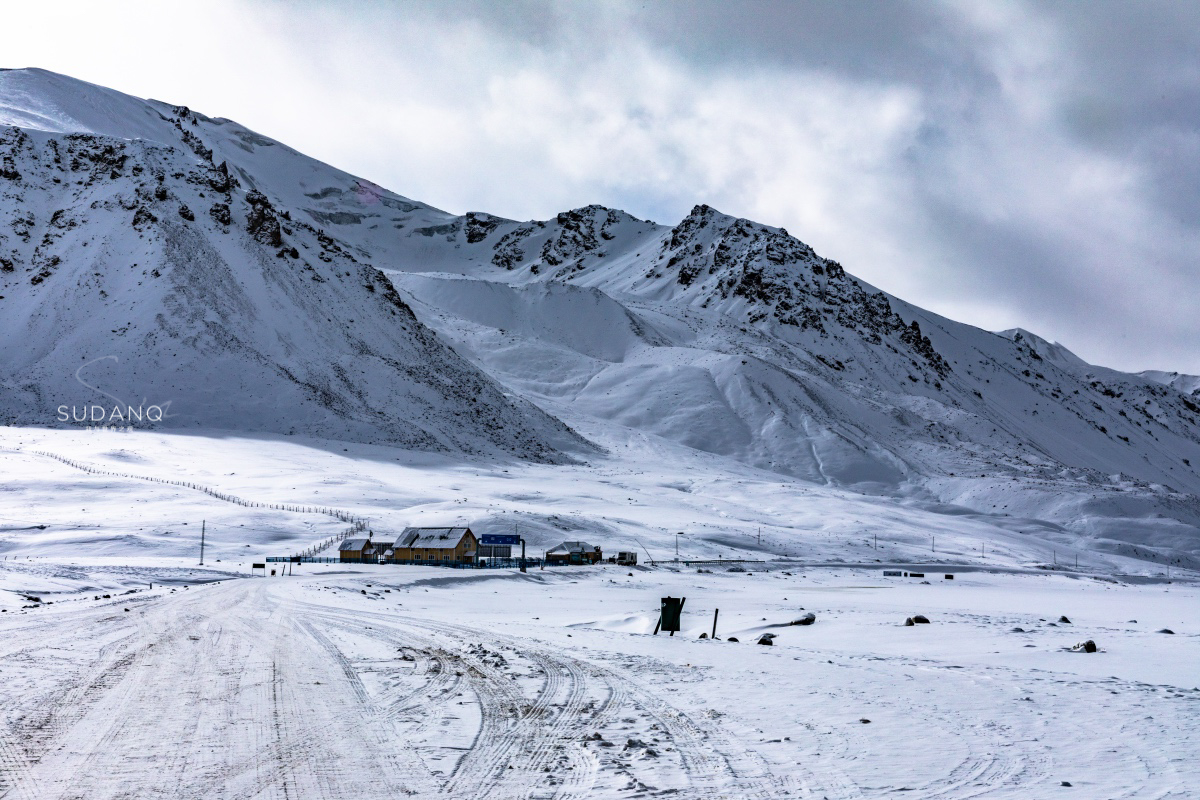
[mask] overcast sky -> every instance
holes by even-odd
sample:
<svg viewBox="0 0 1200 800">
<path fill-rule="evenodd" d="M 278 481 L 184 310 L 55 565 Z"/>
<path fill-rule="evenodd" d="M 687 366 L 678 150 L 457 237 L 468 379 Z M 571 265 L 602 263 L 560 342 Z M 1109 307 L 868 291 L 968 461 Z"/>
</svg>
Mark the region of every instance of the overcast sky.
<svg viewBox="0 0 1200 800">
<path fill-rule="evenodd" d="M 3 67 L 37 66 L 236 120 L 322 160 L 449 211 L 483 210 L 518 219 L 545 217 L 596 202 L 672 225 L 698 203 L 785 228 L 861 278 L 918 305 L 989 330 L 1025 326 L 1091 361 L 1123 369 L 1200 370 L 1200 3 L 783 2 L 534 2 L 384 3 L 218 0 L 193 3 L 88 1 L 6 6 Z"/>
</svg>

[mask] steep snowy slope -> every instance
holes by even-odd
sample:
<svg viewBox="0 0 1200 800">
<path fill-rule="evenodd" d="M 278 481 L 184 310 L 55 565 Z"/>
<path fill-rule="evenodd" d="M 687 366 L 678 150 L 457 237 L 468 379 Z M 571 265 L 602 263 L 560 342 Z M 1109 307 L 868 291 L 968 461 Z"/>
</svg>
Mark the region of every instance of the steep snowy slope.
<svg viewBox="0 0 1200 800">
<path fill-rule="evenodd" d="M 1200 479 L 1181 459 L 1200 457 L 1195 403 L 1149 380 L 1086 364 L 1064 348 L 1016 331 L 999 336 L 932 315 L 873 289 L 781 230 L 729 217 L 702 205 L 672 230 L 597 207 L 582 208 L 542 223 L 500 222 L 471 236 L 471 216 L 462 218 L 443 238 L 443 247 L 464 253 L 464 261 L 479 263 L 478 250 L 493 251 L 492 271 L 477 270 L 473 282 L 441 276 L 455 285 L 397 276 L 409 293 L 483 327 L 571 351 L 573 339 L 602 340 L 613 324 L 642 331 L 637 340 L 603 363 L 619 363 L 633 381 L 656 359 L 669 369 L 647 381 L 663 388 L 694 357 L 717 386 L 744 381 L 743 400 L 728 402 L 743 409 L 758 402 L 776 423 L 807 417 L 810 426 L 861 424 L 870 430 L 867 440 L 881 443 L 922 474 L 964 458 L 969 472 L 971 453 L 961 453 L 964 441 L 980 445 L 982 460 L 1035 462 L 1039 459 L 1198 490 Z M 568 290 L 530 292 L 530 285 L 564 282 L 603 292 L 611 306 L 606 318 L 575 318 L 575 311 L 559 308 L 560 327 L 540 333 L 522 329 L 517 318 L 533 314 L 530 303 L 563 305 Z M 798 474 L 816 474 L 816 464 L 800 465 L 794 452 L 790 464 Z M 855 483 L 851 473 L 825 477 Z M 476 279 L 490 279 L 496 284 L 485 291 Z M 724 379 L 713 363 L 729 363 Z M 930 460 L 922 455 L 930 447 L 941 453 Z M 499 359 L 492 343 L 484 357 Z M 421 269 L 420 262 L 405 262 L 406 269 Z M 847 442 L 860 439 L 843 429 Z M 780 447 L 796 451 L 795 440 Z"/>
<path fill-rule="evenodd" d="M 1150 370 L 1139 373 L 1139 375 L 1152 381 L 1172 387 L 1184 394 L 1192 396 L 1200 396 L 1200 376 L 1189 375 L 1176 372 L 1167 372 Z"/>
<path fill-rule="evenodd" d="M 126 422 L 130 405 L 147 425 L 164 408 L 161 426 L 300 433 L 425 449 L 510 454 L 539 459 L 557 459 L 559 449 L 587 446 L 564 426 L 519 399 L 515 401 L 418 322 L 382 272 L 285 205 L 302 193 L 304 183 L 354 185 L 353 179 L 239 127 L 39 71 L 0 71 L 0 121 L 25 127 L 0 127 L 0 334 L 6 345 L 0 365 L 0 414 L 8 423 L 47 424 L 100 415 L 104 422 Z M 378 202 L 426 210 L 401 198 L 379 194 Z"/>
<path fill-rule="evenodd" d="M 864 284 L 783 231 L 700 207 L 671 230 L 600 207 L 578 209 L 543 222 L 519 223 L 469 215 L 445 227 L 439 243 L 469 265 L 480 265 L 491 252 L 491 267 L 464 266 L 451 275 L 390 273 L 420 314 L 502 381 L 567 420 L 601 419 L 805 479 L 968 507 L 981 512 L 1048 519 L 1094 537 L 1098 546 L 1125 553 L 1169 530 L 1163 541 L 1196 536 L 1199 522 L 1200 407 L 1191 399 L 1150 380 L 1087 364 L 1064 348 L 1019 330 L 996 335 L 925 312 Z"/>
</svg>

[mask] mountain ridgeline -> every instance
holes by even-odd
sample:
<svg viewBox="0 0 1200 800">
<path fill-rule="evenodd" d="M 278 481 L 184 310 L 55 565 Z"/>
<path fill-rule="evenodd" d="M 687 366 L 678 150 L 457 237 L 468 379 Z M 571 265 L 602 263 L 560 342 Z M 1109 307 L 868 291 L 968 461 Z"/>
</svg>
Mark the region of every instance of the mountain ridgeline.
<svg viewBox="0 0 1200 800">
<path fill-rule="evenodd" d="M 633 431 L 790 476 L 948 510 L 1038 520 L 1115 552 L 1196 560 L 1200 550 L 1200 397 L 1187 375 L 1129 374 L 1094 366 L 1025 330 L 992 333 L 940 317 L 871 287 L 781 228 L 739 219 L 700 204 L 674 227 L 592 204 L 545 220 L 516 221 L 481 212 L 452 215 L 346 174 L 231 122 L 35 70 L 0 71 L 0 327 L 7 345 L 0 363 L 0 416 L 14 424 L 54 424 L 55 407 L 133 398 L 170 404 L 163 426 L 285 433 L 548 461 L 597 455 Z"/>
<path fill-rule="evenodd" d="M 272 188 L 279 164 L 256 165 L 252 149 L 268 141 L 224 121 L 210 120 L 185 108 L 141 101 L 47 73 L 11 70 L 0 74 L 0 117 L 34 120 L 38 127 L 0 126 L 0 325 L 6 345 L 0 368 L 0 418 L 15 424 L 52 424 L 86 415 L 88 423 L 126 423 L 133 407 L 139 426 L 155 416 L 164 428 L 285 433 L 380 443 L 437 451 L 508 455 L 550 461 L 593 448 L 560 423 L 505 391 L 419 322 L 385 275 L 351 246 L 326 234 L 308 215 L 296 215 Z M 336 172 L 287 151 L 299 169 Z M 222 154 L 231 149 L 245 157 L 243 164 Z"/>
</svg>

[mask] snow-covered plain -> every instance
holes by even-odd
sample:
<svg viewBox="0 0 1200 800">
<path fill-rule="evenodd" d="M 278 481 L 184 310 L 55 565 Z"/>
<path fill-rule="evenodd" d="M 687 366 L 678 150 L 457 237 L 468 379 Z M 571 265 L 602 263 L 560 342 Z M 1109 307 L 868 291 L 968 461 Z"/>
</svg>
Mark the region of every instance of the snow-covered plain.
<svg viewBox="0 0 1200 800">
<path fill-rule="evenodd" d="M 1077 797 L 1188 797 L 1200 775 L 1194 757 L 1200 720 L 1200 637 L 1195 621 L 1197 575 L 1073 546 L 1072 535 L 1037 521 L 979 515 L 814 486 L 649 437 L 605 442 L 610 455 L 574 467 L 473 460 L 314 440 L 2 428 L 0 446 L 7 477 L 0 531 L 0 797 L 651 797 L 939 797 L 1039 797 L 1071 787 Z M 197 490 L 144 478 L 177 480 L 269 506 L 354 508 L 384 532 L 406 524 L 468 522 L 479 532 L 521 531 L 533 551 L 575 537 L 656 558 L 657 566 L 484 571 L 304 563 L 289 577 L 250 577 L 251 562 L 296 551 L 346 527 L 325 515 L 237 505 Z M 687 597 L 681 634 L 652 636 L 660 596 Z M 672 564 L 677 532 L 681 558 L 746 559 L 745 571 Z M 926 579 L 882 577 L 890 564 L 925 571 Z M 206 567 L 199 567 L 199 521 L 206 520 Z M 1087 638 L 1101 647 L 1090 655 L 1065 649 Z M 812 626 L 788 625 L 807 611 L 818 617 Z M 771 648 L 754 644 L 764 631 L 778 635 Z M 717 641 L 705 640 L 717 608 Z M 917 612 L 931 624 L 903 626 Z"/>
<path fill-rule="evenodd" d="M 954 582 L 881 579 L 878 570 L 781 568 L 743 573 L 607 568 L 520 573 L 305 565 L 289 578 L 235 578 L 209 584 L 187 582 L 228 576 L 168 569 L 166 562 L 122 575 L 122 582 L 168 580 L 112 599 L 90 595 L 0 617 L 0 694 L 4 709 L 0 785 L 4 797 L 652 797 L 888 797 L 1047 797 L 1068 782 L 1075 797 L 1193 797 L 1197 766 L 1200 643 L 1194 631 L 1195 584 L 1127 584 L 1051 575 L 958 572 Z M 686 596 L 684 631 L 674 637 L 650 635 L 659 596 Z M 1099 642 L 1100 652 L 1085 655 L 1063 649 L 1087 637 Z M 818 617 L 811 627 L 787 625 L 806 609 Z M 701 640 L 719 607 L 718 640 Z M 913 612 L 929 616 L 930 625 L 901 626 Z M 753 644 L 763 631 L 778 634 L 770 648 Z M 90 563 L 77 573 L 104 575 L 106 567 Z"/>
</svg>

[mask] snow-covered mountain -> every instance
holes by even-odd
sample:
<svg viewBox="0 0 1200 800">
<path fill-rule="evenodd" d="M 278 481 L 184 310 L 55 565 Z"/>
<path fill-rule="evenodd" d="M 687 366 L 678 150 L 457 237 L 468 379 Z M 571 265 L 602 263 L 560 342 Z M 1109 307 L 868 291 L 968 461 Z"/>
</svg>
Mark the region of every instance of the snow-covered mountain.
<svg viewBox="0 0 1200 800">
<path fill-rule="evenodd" d="M 1194 396 L 1200 396 L 1200 376 L 1191 375 L 1174 372 L 1169 372 L 1149 370 L 1138 373 L 1143 377 L 1155 382 L 1170 386 L 1187 395 Z"/>
<path fill-rule="evenodd" d="M 361 250 L 325 235 L 315 214 L 293 214 L 307 182 L 355 191 L 361 182 L 225 120 L 212 120 L 183 108 L 148 102 L 40 70 L 0 71 L 0 336 L 6 344 L 0 364 L 0 416 L 11 423 L 48 424 L 82 416 L 125 423 L 131 406 L 143 425 L 162 415 L 161 426 L 297 433 L 426 449 L 508 454 L 554 460 L 563 448 L 588 448 L 578 436 L 531 405 L 507 393 L 418 322 L 387 278 Z M 419 205 L 379 190 L 370 199 L 381 208 L 419 209 Z"/>
<path fill-rule="evenodd" d="M 572 424 L 586 428 L 588 419 L 629 427 L 795 477 L 984 513 L 1039 519 L 1093 538 L 1097 547 L 1128 553 L 1152 541 L 1200 549 L 1200 402 L 1153 380 L 1087 364 L 1065 348 L 1020 330 L 994 334 L 935 315 L 872 288 L 784 231 L 698 206 L 674 228 L 637 220 L 622 212 L 594 206 L 562 213 L 552 220 L 519 223 L 475 213 L 402 233 L 390 246 L 400 269 L 390 273 L 421 318 L 453 340 L 498 379 Z"/>
<path fill-rule="evenodd" d="M 0 364 L 4 411 L 15 422 L 43 424 L 63 398 L 82 396 L 73 372 L 110 393 L 168 399 L 187 425 L 292 431 L 424 447 L 498 450 L 544 458 L 584 445 L 572 427 L 611 449 L 631 430 L 795 477 L 949 511 L 1033 519 L 1092 538 L 1096 547 L 1129 554 L 1148 548 L 1200 556 L 1200 400 L 1183 384 L 1096 367 L 1027 331 L 988 332 L 932 314 L 865 284 L 782 229 L 732 217 L 702 204 L 671 227 L 598 206 L 569 210 L 549 220 L 519 222 L 480 212 L 453 215 L 385 191 L 232 123 L 38 71 L 0 72 L 0 258 L 0 324 L 8 347 Z"/>
</svg>

